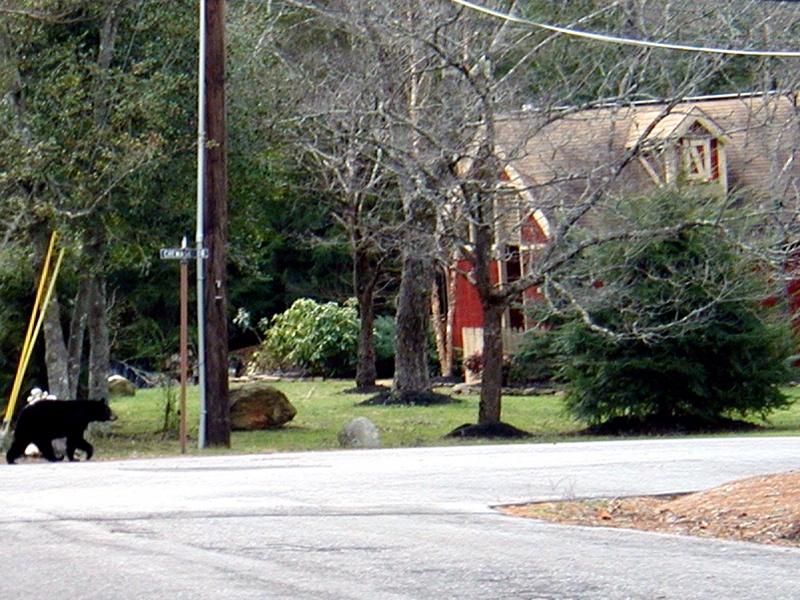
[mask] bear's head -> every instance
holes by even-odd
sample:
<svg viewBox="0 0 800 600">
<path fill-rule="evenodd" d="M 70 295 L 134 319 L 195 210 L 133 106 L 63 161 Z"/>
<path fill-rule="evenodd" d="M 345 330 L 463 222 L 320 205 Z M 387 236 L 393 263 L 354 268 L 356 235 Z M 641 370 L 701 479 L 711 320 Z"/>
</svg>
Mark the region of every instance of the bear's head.
<svg viewBox="0 0 800 600">
<path fill-rule="evenodd" d="M 92 400 L 90 406 L 92 407 L 90 416 L 92 421 L 114 421 L 118 418 L 113 412 L 109 406 L 106 399 Z"/>
</svg>

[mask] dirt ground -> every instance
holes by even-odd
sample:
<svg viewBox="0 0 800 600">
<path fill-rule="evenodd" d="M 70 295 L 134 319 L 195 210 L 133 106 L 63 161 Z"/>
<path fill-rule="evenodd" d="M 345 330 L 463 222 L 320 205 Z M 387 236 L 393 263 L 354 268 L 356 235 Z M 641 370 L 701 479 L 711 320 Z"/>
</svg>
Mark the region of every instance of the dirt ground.
<svg viewBox="0 0 800 600">
<path fill-rule="evenodd" d="M 790 472 L 738 480 L 706 491 L 676 496 L 619 498 L 604 500 L 551 502 L 501 507 L 499 509 L 507 514 L 569 524 L 636 529 L 676 534 L 710 537 L 794 547 L 800 547 L 800 472 Z"/>
</svg>

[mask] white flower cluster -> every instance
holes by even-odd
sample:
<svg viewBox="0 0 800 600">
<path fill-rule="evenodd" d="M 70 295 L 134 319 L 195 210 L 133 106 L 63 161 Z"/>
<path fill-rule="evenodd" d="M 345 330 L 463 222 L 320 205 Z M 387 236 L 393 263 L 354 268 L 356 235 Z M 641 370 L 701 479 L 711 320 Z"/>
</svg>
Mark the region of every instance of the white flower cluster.
<svg viewBox="0 0 800 600">
<path fill-rule="evenodd" d="M 55 395 L 36 387 L 32 388 L 27 399 L 27 404 L 32 404 L 40 400 L 58 400 Z M 29 444 L 25 451 L 25 456 L 40 456 L 40 453 L 37 447 L 33 444 Z"/>
<path fill-rule="evenodd" d="M 32 404 L 40 400 L 57 400 L 57 397 L 55 395 L 41 389 L 37 387 L 32 388 L 27 399 L 27 404 Z"/>
</svg>

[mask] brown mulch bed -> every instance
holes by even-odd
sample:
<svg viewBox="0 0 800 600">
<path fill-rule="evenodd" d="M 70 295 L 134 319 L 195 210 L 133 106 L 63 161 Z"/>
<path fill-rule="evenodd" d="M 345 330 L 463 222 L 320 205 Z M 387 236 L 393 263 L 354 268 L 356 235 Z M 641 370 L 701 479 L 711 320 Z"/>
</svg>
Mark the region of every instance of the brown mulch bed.
<svg viewBox="0 0 800 600">
<path fill-rule="evenodd" d="M 520 439 L 533 437 L 530 433 L 503 422 L 498 423 L 478 424 L 463 424 L 444 436 L 450 438 L 468 438 L 499 439 Z"/>
<path fill-rule="evenodd" d="M 722 417 L 708 419 L 692 415 L 681 415 L 667 416 L 651 415 L 645 418 L 639 418 L 628 416 L 611 418 L 604 422 L 587 428 L 580 433 L 587 435 L 603 435 L 622 436 L 641 435 L 652 436 L 726 432 L 738 433 L 763 429 L 760 425 L 741 420 Z"/>
<path fill-rule="evenodd" d="M 429 406 L 461 403 L 461 400 L 455 399 L 448 395 L 435 392 L 417 392 L 411 393 L 399 392 L 389 389 L 380 393 L 357 404 L 359 406 L 386 406 L 393 405 L 416 406 Z"/>
<path fill-rule="evenodd" d="M 565 524 L 624 528 L 779 545 L 800 548 L 800 471 L 749 478 L 725 484 L 707 491 L 675 496 L 621 498 L 600 500 L 551 502 L 499 507 L 505 514 L 539 519 Z"/>
</svg>

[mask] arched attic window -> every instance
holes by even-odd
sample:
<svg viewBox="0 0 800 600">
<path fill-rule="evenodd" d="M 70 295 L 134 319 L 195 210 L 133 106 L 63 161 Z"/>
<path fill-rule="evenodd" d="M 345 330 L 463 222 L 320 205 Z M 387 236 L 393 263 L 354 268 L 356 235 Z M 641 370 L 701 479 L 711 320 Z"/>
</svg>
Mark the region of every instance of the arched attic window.
<svg viewBox="0 0 800 600">
<path fill-rule="evenodd" d="M 648 111 L 636 114 L 630 129 L 626 146 L 629 150 L 639 144 L 637 159 L 646 174 L 658 186 L 690 184 L 715 184 L 723 194 L 728 192 L 726 144 L 730 141 L 718 125 L 700 109 L 694 107 L 688 110 L 679 108 L 664 116 L 661 112 Z"/>
<path fill-rule="evenodd" d="M 506 166 L 501 176 L 500 186 L 506 193 L 498 195 L 498 200 L 495 210 L 499 217 L 496 228 L 495 237 L 496 245 L 511 244 L 517 245 L 526 250 L 534 250 L 540 248 L 549 238 L 551 234 L 551 224 L 543 212 L 538 206 L 529 182 L 511 165 Z"/>
</svg>

